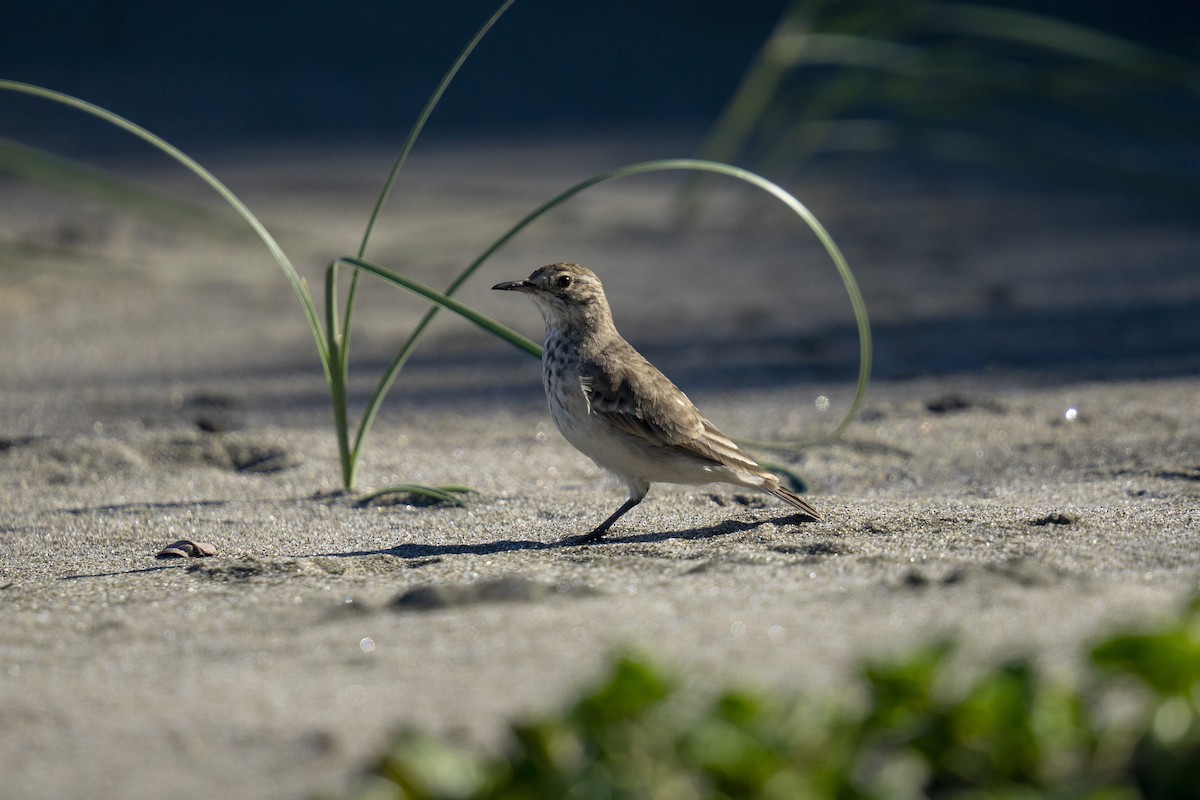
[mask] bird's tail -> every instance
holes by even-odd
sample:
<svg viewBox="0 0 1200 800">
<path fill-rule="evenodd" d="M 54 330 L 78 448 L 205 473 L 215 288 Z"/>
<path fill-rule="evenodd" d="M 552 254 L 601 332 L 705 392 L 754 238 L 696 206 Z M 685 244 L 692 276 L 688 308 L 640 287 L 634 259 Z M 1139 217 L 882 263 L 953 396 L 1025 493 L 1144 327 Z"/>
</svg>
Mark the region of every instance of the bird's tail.
<svg viewBox="0 0 1200 800">
<path fill-rule="evenodd" d="M 809 517 L 814 521 L 822 521 L 824 518 L 814 507 L 798 495 L 778 483 L 772 485 L 768 483 L 762 487 L 763 490 L 784 501 L 795 507 Z"/>
</svg>

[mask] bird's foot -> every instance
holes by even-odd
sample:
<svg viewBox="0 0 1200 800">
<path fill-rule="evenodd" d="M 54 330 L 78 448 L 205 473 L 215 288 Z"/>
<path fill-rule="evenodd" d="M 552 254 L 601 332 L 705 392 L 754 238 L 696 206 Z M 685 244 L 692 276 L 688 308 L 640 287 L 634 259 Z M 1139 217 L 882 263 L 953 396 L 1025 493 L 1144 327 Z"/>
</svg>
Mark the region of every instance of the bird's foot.
<svg viewBox="0 0 1200 800">
<path fill-rule="evenodd" d="M 595 543 L 602 540 L 609 528 L 603 526 L 585 534 L 566 537 L 560 542 L 561 544 L 582 545 Z"/>
</svg>

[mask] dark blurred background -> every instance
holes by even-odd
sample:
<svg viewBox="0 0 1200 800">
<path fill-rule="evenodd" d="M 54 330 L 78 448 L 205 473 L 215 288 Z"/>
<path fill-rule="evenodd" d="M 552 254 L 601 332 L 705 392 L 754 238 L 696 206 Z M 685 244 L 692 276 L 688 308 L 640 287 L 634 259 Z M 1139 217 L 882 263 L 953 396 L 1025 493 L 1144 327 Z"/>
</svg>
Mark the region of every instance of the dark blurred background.
<svg viewBox="0 0 1200 800">
<path fill-rule="evenodd" d="M 313 0 L 210 0 L 172 4 L 149 0 L 45 0 L 39 3 L 6 1 L 0 4 L 0 77 L 40 84 L 88 99 L 143 124 L 184 149 L 250 140 L 397 139 L 405 130 L 460 48 L 498 5 L 497 0 L 409 3 Z M 785 0 L 645 0 L 635 3 L 565 3 L 560 0 L 518 0 L 466 66 L 432 121 L 431 134 L 510 134 L 530 130 L 646 126 L 702 130 L 713 123 L 789 2 Z M 1197 3 L 1166 0 L 1139 3 L 1045 0 L 1003 4 L 1066 17 L 1190 58 L 1199 43 Z M 0 97 L 0 135 L 16 136 L 49 148 L 72 139 L 72 126 L 89 124 L 77 143 L 114 147 L 138 145 L 118 135 L 94 142 L 95 125 L 40 101 Z"/>
<path fill-rule="evenodd" d="M 185 148 L 246 139 L 394 138 L 402 136 L 452 60 L 499 4 L 496 0 L 411 3 L 311 0 L 156 2 L 149 0 L 49 0 L 43 4 L 5 2 L 0 27 L 0 76 L 48 86 L 95 102 L 142 124 Z M 432 121 L 430 131 L 472 135 L 507 134 L 551 126 L 710 125 L 785 6 L 787 0 L 756 0 L 739 4 L 662 0 L 624 4 L 518 0 L 467 64 Z M 49 131 L 30 116 L 51 112 L 35 101 L 22 101 L 18 114 L 11 98 L 4 98 L 4 133 L 34 132 L 43 146 Z"/>
</svg>

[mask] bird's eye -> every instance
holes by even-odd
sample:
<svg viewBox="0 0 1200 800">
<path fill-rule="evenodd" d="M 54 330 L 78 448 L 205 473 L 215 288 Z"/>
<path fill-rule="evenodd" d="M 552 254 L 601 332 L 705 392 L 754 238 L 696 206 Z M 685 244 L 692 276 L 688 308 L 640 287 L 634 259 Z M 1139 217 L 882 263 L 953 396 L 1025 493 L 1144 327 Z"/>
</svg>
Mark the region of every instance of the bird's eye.
<svg viewBox="0 0 1200 800">
<path fill-rule="evenodd" d="M 567 275 L 561 275 L 557 278 L 556 283 L 559 288 L 564 289 L 570 286 L 572 282 L 571 276 Z"/>
</svg>

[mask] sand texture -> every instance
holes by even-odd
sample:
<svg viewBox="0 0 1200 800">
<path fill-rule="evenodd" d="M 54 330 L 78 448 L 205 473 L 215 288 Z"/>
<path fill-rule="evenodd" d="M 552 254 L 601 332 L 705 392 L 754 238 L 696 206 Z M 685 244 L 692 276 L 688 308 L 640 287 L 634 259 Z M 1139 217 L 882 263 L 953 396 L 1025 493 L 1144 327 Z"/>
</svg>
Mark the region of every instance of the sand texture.
<svg viewBox="0 0 1200 800">
<path fill-rule="evenodd" d="M 1197 587 L 1200 563 L 1200 234 L 1195 213 L 1118 196 L 1007 187 L 940 175 L 872 174 L 788 184 L 825 221 L 856 269 L 876 325 L 877 374 L 862 414 L 840 442 L 777 458 L 801 474 L 826 522 L 803 525 L 775 500 L 722 486 L 659 487 L 598 546 L 561 543 L 607 516 L 625 497 L 551 428 L 534 360 L 444 314 L 389 397 L 366 445 L 361 490 L 402 482 L 473 486 L 464 507 L 360 506 L 342 494 L 324 376 L 296 300 L 273 261 L 224 214 L 200 226 L 158 222 L 11 182 L 0 184 L 0 790 L 3 798 L 296 798 L 345 789 L 397 726 L 412 725 L 493 747 L 508 718 L 552 709 L 602 670 L 612 652 L 634 647 L 707 683 L 744 682 L 788 692 L 844 692 L 861 658 L 899 653 L 952 632 L 963 636 L 962 669 L 1026 653 L 1068 676 L 1083 644 L 1116 626 L 1167 616 Z M 671 181 L 644 177 L 606 186 L 551 215 L 499 254 L 460 297 L 538 339 L 541 320 L 528 300 L 487 290 L 551 261 L 581 261 L 602 275 L 621 330 L 728 433 L 752 439 L 795 439 L 831 429 L 852 398 L 858 351 L 848 301 L 821 249 L 786 213 L 722 182 L 702 225 L 681 231 L 671 221 Z M 465 143 L 420 152 L 384 220 L 371 257 L 439 287 L 526 210 L 595 171 L 646 158 L 681 154 L 658 141 Z M 392 153 L 282 149 L 213 155 L 208 164 L 263 217 L 314 288 L 329 258 L 353 251 Z M 366 280 L 353 334 L 355 409 L 424 306 L 377 281 Z M 163 191 L 217 208 L 187 176 L 150 159 L 113 165 Z M 158 560 L 154 554 L 179 539 L 213 544 L 216 557 Z"/>
</svg>

